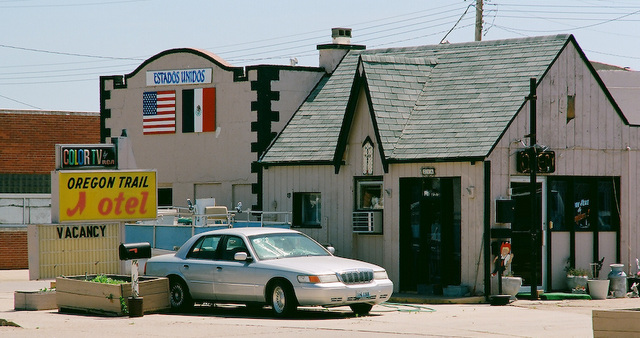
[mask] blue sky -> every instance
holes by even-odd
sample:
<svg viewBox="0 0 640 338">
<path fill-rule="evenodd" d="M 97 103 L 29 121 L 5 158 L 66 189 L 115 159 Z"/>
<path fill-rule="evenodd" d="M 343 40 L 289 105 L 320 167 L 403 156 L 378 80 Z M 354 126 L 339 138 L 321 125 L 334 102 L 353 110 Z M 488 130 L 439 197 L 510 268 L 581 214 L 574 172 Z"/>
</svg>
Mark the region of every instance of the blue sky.
<svg viewBox="0 0 640 338">
<path fill-rule="evenodd" d="M 331 43 L 331 27 L 349 27 L 353 29 L 352 43 L 366 45 L 368 49 L 436 44 L 445 38 L 452 43 L 474 41 L 475 0 L 436 0 L 427 1 L 405 0 L 325 0 L 317 1 L 295 0 L 236 0 L 230 1 L 208 0 L 64 0 L 56 1 L 34 0 L 0 0 L 0 109 L 23 109 L 79 111 L 99 111 L 99 76 L 104 75 L 128 74 L 149 57 L 171 48 L 190 47 L 209 50 L 236 66 L 260 64 L 289 64 L 291 58 L 297 58 L 299 66 L 318 66 L 317 44 Z M 485 0 L 483 40 L 489 40 L 569 33 L 573 34 L 589 59 L 640 70 L 640 2 L 636 0 L 568 0 L 557 1 Z"/>
</svg>

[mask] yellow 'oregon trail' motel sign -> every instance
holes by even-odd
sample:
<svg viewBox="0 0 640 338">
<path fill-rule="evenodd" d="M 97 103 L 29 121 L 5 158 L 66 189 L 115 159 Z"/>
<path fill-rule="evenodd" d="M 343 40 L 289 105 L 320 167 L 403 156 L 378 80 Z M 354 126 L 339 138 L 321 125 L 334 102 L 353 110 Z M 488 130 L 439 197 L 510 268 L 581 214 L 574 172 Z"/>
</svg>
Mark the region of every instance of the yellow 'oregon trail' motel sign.
<svg viewBox="0 0 640 338">
<path fill-rule="evenodd" d="M 155 219 L 157 211 L 156 171 L 119 171 L 57 171 L 52 173 L 52 222 L 72 222 Z"/>
</svg>

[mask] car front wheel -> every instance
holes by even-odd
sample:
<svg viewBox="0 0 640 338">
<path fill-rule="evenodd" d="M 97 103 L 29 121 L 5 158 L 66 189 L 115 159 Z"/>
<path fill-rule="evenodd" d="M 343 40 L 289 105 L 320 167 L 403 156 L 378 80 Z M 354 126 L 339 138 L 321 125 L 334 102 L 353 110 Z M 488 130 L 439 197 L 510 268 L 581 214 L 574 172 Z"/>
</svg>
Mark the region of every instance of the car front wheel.
<svg viewBox="0 0 640 338">
<path fill-rule="evenodd" d="M 274 314 L 279 317 L 285 317 L 289 316 L 294 313 L 297 308 L 297 301 L 294 294 L 293 290 L 291 286 L 283 282 L 276 282 L 271 290 L 271 299 L 270 304 L 272 308 Z"/>
<path fill-rule="evenodd" d="M 172 309 L 180 311 L 184 311 L 189 309 L 193 307 L 193 302 L 189 293 L 188 289 L 186 285 L 182 280 L 176 279 L 170 279 L 170 304 Z"/>
<path fill-rule="evenodd" d="M 368 315 L 373 306 L 374 305 L 363 303 L 359 303 L 361 304 L 354 304 L 350 305 L 351 310 L 357 315 Z"/>
</svg>

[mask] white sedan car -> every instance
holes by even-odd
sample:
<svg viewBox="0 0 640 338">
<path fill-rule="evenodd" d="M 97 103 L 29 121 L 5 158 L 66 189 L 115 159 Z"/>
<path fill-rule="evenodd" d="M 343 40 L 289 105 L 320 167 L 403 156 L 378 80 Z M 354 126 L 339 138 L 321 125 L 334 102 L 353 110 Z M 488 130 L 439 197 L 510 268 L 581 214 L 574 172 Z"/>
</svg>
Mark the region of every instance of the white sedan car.
<svg viewBox="0 0 640 338">
<path fill-rule="evenodd" d="M 170 281 L 170 302 L 174 309 L 183 310 L 193 306 L 195 302 L 226 303 L 239 303 L 254 306 L 270 305 L 277 316 L 287 316 L 295 312 L 298 306 L 315 306 L 332 307 L 349 305 L 356 314 L 368 314 L 373 305 L 387 301 L 392 294 L 393 284 L 382 267 L 364 262 L 334 256 L 331 248 L 327 249 L 305 234 L 293 230 L 273 228 L 231 228 L 202 233 L 191 237 L 176 253 L 153 257 L 145 265 L 145 275 L 168 277 Z"/>
</svg>

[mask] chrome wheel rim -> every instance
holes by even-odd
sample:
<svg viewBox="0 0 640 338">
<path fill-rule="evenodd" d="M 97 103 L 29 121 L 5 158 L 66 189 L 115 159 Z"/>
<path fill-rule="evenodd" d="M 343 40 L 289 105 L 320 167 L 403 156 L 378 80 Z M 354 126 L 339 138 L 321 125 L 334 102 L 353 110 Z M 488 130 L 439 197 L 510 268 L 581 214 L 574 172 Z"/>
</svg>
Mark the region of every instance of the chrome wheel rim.
<svg viewBox="0 0 640 338">
<path fill-rule="evenodd" d="M 182 303 L 184 298 L 183 296 L 183 292 L 182 288 L 178 285 L 177 285 L 172 288 L 171 297 L 171 301 L 174 306 L 175 307 L 179 307 Z"/>
<path fill-rule="evenodd" d="M 280 313 L 284 312 L 286 299 L 285 298 L 285 293 L 281 286 L 276 286 L 273 291 L 273 297 L 272 304 L 275 311 L 275 312 Z"/>
</svg>

